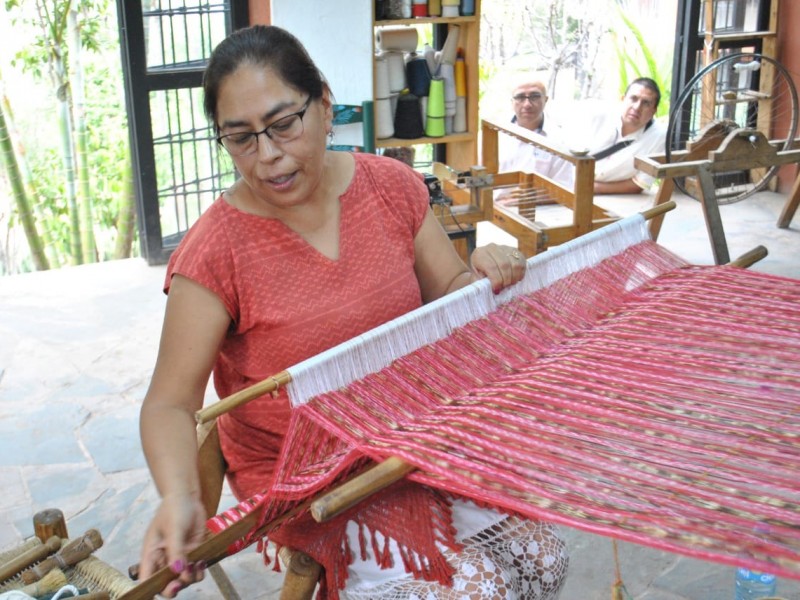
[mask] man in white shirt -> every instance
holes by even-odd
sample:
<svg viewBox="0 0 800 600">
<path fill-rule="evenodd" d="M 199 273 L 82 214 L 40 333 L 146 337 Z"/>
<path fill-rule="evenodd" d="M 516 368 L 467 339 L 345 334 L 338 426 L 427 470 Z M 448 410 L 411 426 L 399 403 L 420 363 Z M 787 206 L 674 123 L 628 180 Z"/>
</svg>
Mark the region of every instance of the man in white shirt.
<svg viewBox="0 0 800 600">
<path fill-rule="evenodd" d="M 513 137 L 501 134 L 498 141 L 499 165 L 500 172 L 520 171 L 547 177 L 566 187 L 572 187 L 574 178 L 574 169 L 572 164 L 545 150 L 523 142 Z M 529 130 L 542 137 L 542 142 L 553 144 L 558 142 L 558 135 L 548 135 L 556 128 L 545 128 L 545 108 L 548 98 L 545 84 L 538 80 L 527 80 L 515 87 L 512 92 L 511 105 L 514 115 L 512 123 Z"/>
<path fill-rule="evenodd" d="M 630 194 L 639 193 L 651 186 L 654 181 L 653 177 L 635 168 L 634 161 L 635 156 L 645 156 L 664 153 L 666 130 L 664 124 L 653 120 L 660 100 L 660 91 L 656 81 L 642 77 L 630 83 L 622 100 L 621 114 L 607 111 L 592 115 L 587 123 L 581 124 L 579 135 L 584 140 L 590 155 L 596 157 L 594 194 Z"/>
</svg>

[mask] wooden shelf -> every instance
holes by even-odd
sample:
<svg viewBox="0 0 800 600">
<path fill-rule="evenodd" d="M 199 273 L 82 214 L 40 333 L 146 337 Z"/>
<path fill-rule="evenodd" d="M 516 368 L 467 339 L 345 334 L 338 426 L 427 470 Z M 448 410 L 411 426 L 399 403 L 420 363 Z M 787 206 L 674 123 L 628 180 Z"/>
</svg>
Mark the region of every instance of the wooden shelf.
<svg viewBox="0 0 800 600">
<path fill-rule="evenodd" d="M 396 26 L 443 26 L 459 28 L 458 46 L 463 52 L 466 74 L 466 117 L 467 131 L 439 137 L 424 137 L 413 139 L 392 138 L 375 139 L 375 147 L 380 148 L 429 144 L 444 145 L 447 164 L 459 170 L 465 170 L 476 164 L 478 159 L 478 141 L 479 117 L 478 113 L 480 28 L 481 0 L 475 0 L 475 14 L 469 16 L 447 17 L 420 17 L 405 19 L 395 19 L 375 20 L 373 11 L 373 54 L 376 50 L 374 33 L 378 28 Z M 373 87 L 375 79 L 375 74 L 373 69 Z M 376 96 L 373 88 L 373 99 Z"/>
<path fill-rule="evenodd" d="M 374 21 L 375 27 L 403 25 L 425 25 L 448 24 L 471 23 L 477 22 L 480 18 L 476 15 L 470 16 L 448 17 L 419 17 L 407 19 L 400 19 L 378 20 Z"/>
<path fill-rule="evenodd" d="M 739 32 L 735 32 L 719 33 L 711 31 L 706 31 L 704 34 L 705 37 L 710 38 L 717 42 L 743 41 L 747 42 L 756 39 L 760 39 L 770 37 L 774 37 L 778 34 L 774 31 L 761 31 Z"/>
<path fill-rule="evenodd" d="M 407 146 L 423 144 L 433 144 L 448 143 L 467 142 L 474 141 L 474 135 L 468 132 L 438 137 L 425 137 L 413 139 L 397 138 L 396 137 L 380 139 L 376 139 L 376 147 L 388 147 Z"/>
</svg>

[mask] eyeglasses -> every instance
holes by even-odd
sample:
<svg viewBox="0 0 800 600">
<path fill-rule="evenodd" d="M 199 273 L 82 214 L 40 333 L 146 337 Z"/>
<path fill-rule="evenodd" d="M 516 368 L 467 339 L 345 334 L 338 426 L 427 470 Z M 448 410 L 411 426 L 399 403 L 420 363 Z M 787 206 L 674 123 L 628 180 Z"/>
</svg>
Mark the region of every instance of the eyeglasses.
<svg viewBox="0 0 800 600">
<path fill-rule="evenodd" d="M 245 156 L 255 153 L 258 147 L 258 137 L 263 134 L 275 143 L 280 144 L 290 142 L 300 137 L 304 131 L 303 118 L 310 105 L 312 99 L 310 96 L 300 110 L 278 119 L 261 131 L 257 132 L 238 132 L 224 135 L 217 137 L 217 142 L 223 146 L 232 156 L 239 157 Z"/>
<path fill-rule="evenodd" d="M 517 94 L 512 97 L 514 101 L 518 103 L 522 103 L 526 100 L 532 103 L 540 101 L 543 97 L 542 93 L 535 92 L 530 94 Z"/>
</svg>

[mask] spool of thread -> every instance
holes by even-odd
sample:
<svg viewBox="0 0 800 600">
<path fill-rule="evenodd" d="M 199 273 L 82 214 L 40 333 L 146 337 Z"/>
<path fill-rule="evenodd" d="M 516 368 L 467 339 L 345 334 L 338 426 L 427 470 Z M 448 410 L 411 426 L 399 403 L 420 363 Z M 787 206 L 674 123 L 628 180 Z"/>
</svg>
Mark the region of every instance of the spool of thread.
<svg viewBox="0 0 800 600">
<path fill-rule="evenodd" d="M 431 76 L 426 59 L 420 55 L 415 55 L 406 62 L 406 68 L 408 84 L 408 88 L 411 93 L 418 97 L 427 96 L 429 92 Z"/>
<path fill-rule="evenodd" d="M 428 99 L 427 108 L 425 132 L 428 137 L 441 137 L 445 134 L 444 111 L 444 80 L 439 77 L 434 77 L 431 81 Z"/>
<path fill-rule="evenodd" d="M 405 19 L 411 17 L 411 0 L 389 0 L 386 7 L 387 19 Z"/>
<path fill-rule="evenodd" d="M 423 123 L 426 122 L 427 114 L 427 110 L 428 96 L 424 96 L 420 98 L 420 106 L 421 118 L 423 121 Z"/>
<path fill-rule="evenodd" d="M 430 74 L 434 76 L 437 65 L 436 56 L 436 51 L 427 43 L 425 43 L 423 49 L 423 56 L 427 63 Z"/>
<path fill-rule="evenodd" d="M 458 96 L 456 99 L 456 110 L 453 122 L 453 133 L 463 133 L 467 131 L 466 106 L 466 96 Z"/>
<path fill-rule="evenodd" d="M 444 81 L 445 116 L 451 117 L 455 116 L 456 92 L 454 70 L 454 64 L 442 63 L 440 66 L 440 70 L 439 75 Z"/>
<path fill-rule="evenodd" d="M 391 94 L 398 93 L 407 87 L 405 63 L 403 53 L 398 51 L 387 51 L 380 55 L 386 60 L 388 67 L 389 90 Z"/>
<path fill-rule="evenodd" d="M 455 77 L 456 97 L 463 97 L 467 95 L 466 80 L 466 65 L 463 56 L 460 51 L 455 65 Z"/>
<path fill-rule="evenodd" d="M 379 139 L 391 138 L 394 134 L 393 115 L 390 98 L 391 94 L 389 78 L 389 64 L 384 55 L 378 55 L 375 59 L 375 92 L 376 96 L 374 104 L 374 113 L 375 137 Z"/>
<path fill-rule="evenodd" d="M 382 20 L 386 18 L 386 0 L 375 0 L 374 4 L 375 14 L 375 20 Z"/>
<path fill-rule="evenodd" d="M 388 63 L 384 57 L 379 55 L 375 59 L 375 93 L 376 99 L 388 98 L 390 94 L 390 89 Z"/>
<path fill-rule="evenodd" d="M 460 5 L 460 12 L 462 16 L 474 16 L 475 12 L 475 0 L 461 0 Z"/>
<path fill-rule="evenodd" d="M 414 27 L 404 26 L 386 26 L 377 28 L 375 33 L 376 45 L 380 50 L 386 51 L 414 52 L 418 44 L 418 32 Z"/>
<path fill-rule="evenodd" d="M 441 51 L 440 64 L 444 63 L 455 64 L 457 56 L 458 44 L 460 29 L 458 25 L 450 25 L 448 29 L 448 33 Z"/>
<path fill-rule="evenodd" d="M 390 98 L 385 98 L 376 99 L 374 104 L 375 108 L 375 132 L 376 138 L 381 139 L 391 138 L 394 134 L 394 124 Z"/>
<path fill-rule="evenodd" d="M 425 132 L 421 115 L 419 98 L 411 93 L 404 93 L 399 96 L 395 115 L 394 128 L 394 137 L 405 139 L 415 139 L 423 136 Z"/>
<path fill-rule="evenodd" d="M 412 11 L 412 17 L 427 17 L 428 15 L 427 0 L 413 0 Z"/>
<path fill-rule="evenodd" d="M 445 124 L 445 131 L 446 135 L 450 135 L 454 133 L 454 116 L 445 116 L 444 122 Z"/>
<path fill-rule="evenodd" d="M 460 8 L 460 0 L 441 0 L 442 7 L 441 14 L 442 17 L 458 17 Z"/>
<path fill-rule="evenodd" d="M 428 0 L 428 12 L 429 16 L 441 16 L 441 0 Z"/>
</svg>

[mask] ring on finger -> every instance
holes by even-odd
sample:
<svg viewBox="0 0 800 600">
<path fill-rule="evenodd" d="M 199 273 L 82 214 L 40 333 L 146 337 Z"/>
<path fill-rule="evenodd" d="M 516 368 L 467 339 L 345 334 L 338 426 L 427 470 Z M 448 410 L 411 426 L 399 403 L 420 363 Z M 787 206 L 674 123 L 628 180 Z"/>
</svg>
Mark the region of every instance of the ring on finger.
<svg viewBox="0 0 800 600">
<path fill-rule="evenodd" d="M 510 256 L 514 259 L 518 260 L 523 258 L 522 254 L 518 251 L 515 250 L 511 252 Z"/>
</svg>

